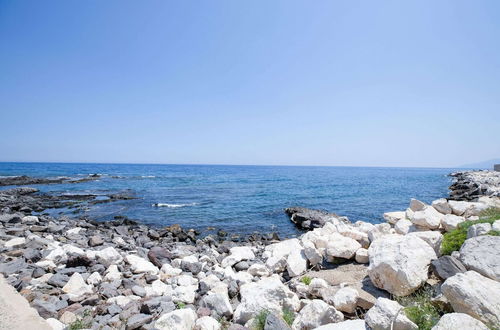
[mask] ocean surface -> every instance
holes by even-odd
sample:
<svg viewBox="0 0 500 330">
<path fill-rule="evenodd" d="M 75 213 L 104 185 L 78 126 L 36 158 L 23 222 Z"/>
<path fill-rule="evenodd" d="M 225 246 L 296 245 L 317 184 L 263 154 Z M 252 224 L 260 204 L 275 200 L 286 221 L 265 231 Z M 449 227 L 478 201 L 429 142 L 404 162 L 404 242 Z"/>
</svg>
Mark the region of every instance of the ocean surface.
<svg viewBox="0 0 500 330">
<path fill-rule="evenodd" d="M 105 194 L 111 192 L 131 192 L 137 199 L 93 205 L 80 214 L 101 221 L 111 220 L 114 216 L 121 215 L 148 224 L 161 227 L 177 223 L 186 228 L 195 228 L 203 231 L 208 227 L 215 227 L 231 233 L 241 234 L 276 231 L 281 237 L 290 237 L 300 233 L 284 213 L 284 208 L 291 206 L 301 206 L 330 211 L 348 217 L 352 221 L 362 220 L 374 223 L 383 222 L 383 212 L 407 209 L 411 197 L 427 202 L 442 197 L 446 197 L 451 180 L 447 175 L 455 169 L 423 168 L 330 167 L 185 165 L 100 164 L 52 163 L 0 163 L 0 176 L 23 175 L 46 177 L 62 176 L 81 177 L 96 173 L 103 175 L 99 180 L 75 184 L 33 185 L 43 192 Z M 71 211 L 62 209 L 49 212 L 54 215 Z"/>
</svg>

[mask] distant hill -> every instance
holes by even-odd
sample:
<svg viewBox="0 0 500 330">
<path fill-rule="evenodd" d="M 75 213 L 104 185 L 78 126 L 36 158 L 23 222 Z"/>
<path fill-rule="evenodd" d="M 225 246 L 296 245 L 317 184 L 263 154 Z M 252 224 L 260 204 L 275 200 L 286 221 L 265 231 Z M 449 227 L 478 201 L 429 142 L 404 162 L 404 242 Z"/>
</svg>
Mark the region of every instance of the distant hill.
<svg viewBox="0 0 500 330">
<path fill-rule="evenodd" d="M 498 159 L 493 159 L 476 163 L 462 165 L 457 168 L 460 168 L 479 169 L 493 169 L 493 165 L 496 164 L 500 164 L 500 158 L 496 158 Z"/>
</svg>

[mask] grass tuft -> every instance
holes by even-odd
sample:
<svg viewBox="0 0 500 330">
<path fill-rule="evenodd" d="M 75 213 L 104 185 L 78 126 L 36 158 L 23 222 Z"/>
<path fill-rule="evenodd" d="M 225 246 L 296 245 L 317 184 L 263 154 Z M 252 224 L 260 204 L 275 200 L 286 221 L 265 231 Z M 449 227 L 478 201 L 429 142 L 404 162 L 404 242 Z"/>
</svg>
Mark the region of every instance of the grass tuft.
<svg viewBox="0 0 500 330">
<path fill-rule="evenodd" d="M 282 313 L 284 321 L 290 326 L 291 326 L 295 318 L 295 315 L 293 311 L 287 308 L 284 308 Z"/>
<path fill-rule="evenodd" d="M 404 312 L 407 317 L 418 326 L 418 330 L 430 330 L 439 320 L 441 316 L 445 312 L 432 304 L 431 301 L 433 291 L 431 287 L 423 287 L 407 297 L 394 297 L 404 308 Z"/>
<path fill-rule="evenodd" d="M 270 313 L 270 311 L 266 310 L 262 310 L 255 316 L 254 323 L 254 329 L 257 330 L 264 330 L 265 324 L 267 318 Z"/>
<path fill-rule="evenodd" d="M 493 224 L 495 221 L 500 219 L 500 209 L 496 208 L 491 208 L 481 212 L 479 220 L 475 221 L 467 221 L 460 223 L 456 229 L 444 234 L 443 239 L 441 246 L 441 253 L 444 255 L 450 255 L 454 251 L 458 251 L 461 247 L 465 241 L 467 237 L 467 232 L 468 228 L 475 224 L 486 223 Z M 490 231 L 487 235 L 500 236 L 500 232 L 496 231 Z"/>
<path fill-rule="evenodd" d="M 176 308 L 179 309 L 184 309 L 186 306 L 186 304 L 182 302 L 176 302 L 175 305 L 176 303 Z"/>
<path fill-rule="evenodd" d="M 312 278 L 308 276 L 304 276 L 299 280 L 303 283 L 307 285 L 309 285 L 311 283 L 312 279 Z"/>
</svg>

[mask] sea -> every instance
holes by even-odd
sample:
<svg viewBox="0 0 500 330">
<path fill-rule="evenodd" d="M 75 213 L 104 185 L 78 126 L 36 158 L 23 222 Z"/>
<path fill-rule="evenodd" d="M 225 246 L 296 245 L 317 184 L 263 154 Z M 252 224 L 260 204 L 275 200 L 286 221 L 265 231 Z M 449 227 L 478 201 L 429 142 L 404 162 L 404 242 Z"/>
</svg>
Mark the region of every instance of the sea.
<svg viewBox="0 0 500 330">
<path fill-rule="evenodd" d="M 40 177 L 54 177 L 58 176 L 83 177 L 92 174 L 101 174 L 98 180 L 74 184 L 59 184 L 33 185 L 42 192 L 56 193 L 87 194 L 105 195 L 111 193 L 131 193 L 136 199 L 90 205 L 76 215 L 69 209 L 47 210 L 50 215 L 62 215 L 80 216 L 102 221 L 112 220 L 116 216 L 123 216 L 158 228 L 178 223 L 184 228 L 194 228 L 202 232 L 215 228 L 234 234 L 243 235 L 257 232 L 262 233 L 276 232 L 282 237 L 294 237 L 301 233 L 290 221 L 284 212 L 285 207 L 298 206 L 324 210 L 346 216 L 353 222 L 360 220 L 376 223 L 383 222 L 383 212 L 406 210 L 412 197 L 428 203 L 435 199 L 447 196 L 451 178 L 447 175 L 457 169 L 446 168 L 409 168 L 353 167 L 275 166 L 193 165 L 65 163 L 11 163 L 0 163 L 0 176 L 26 175 Z M 0 187 L 5 190 L 12 187 Z"/>
</svg>

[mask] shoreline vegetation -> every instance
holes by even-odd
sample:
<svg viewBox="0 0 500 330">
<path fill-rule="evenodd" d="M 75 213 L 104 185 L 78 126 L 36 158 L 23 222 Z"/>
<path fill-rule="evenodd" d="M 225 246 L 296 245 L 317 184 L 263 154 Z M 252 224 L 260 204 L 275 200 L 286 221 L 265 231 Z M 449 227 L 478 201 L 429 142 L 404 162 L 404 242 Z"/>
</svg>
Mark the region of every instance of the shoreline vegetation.
<svg viewBox="0 0 500 330">
<path fill-rule="evenodd" d="M 375 224 L 359 221 L 353 223 L 338 214 L 290 206 L 285 211 L 296 226 L 305 231 L 300 237 L 281 240 L 273 233 L 234 238 L 220 229 L 218 234 L 201 237 L 194 230 L 175 225 L 163 228 L 155 228 L 124 218 L 106 222 L 66 217 L 53 218 L 42 213 L 44 209 L 68 207 L 85 201 L 103 202 L 134 198 L 134 195 L 109 195 L 106 199 L 95 201 L 95 196 L 61 196 L 38 193 L 37 189 L 25 185 L 73 183 L 73 179 L 65 177 L 46 179 L 26 177 L 0 177 L 0 186 L 23 186 L 0 191 L 0 274 L 38 313 L 52 329 L 232 329 L 321 329 L 497 329 L 500 322 L 500 261 L 497 255 L 500 248 L 500 171 L 466 171 L 449 174 L 454 178 L 449 197 L 436 200 L 429 205 L 412 198 L 406 210 L 384 213 L 385 223 Z M 79 180 L 95 180 L 99 175 L 91 175 Z"/>
</svg>

